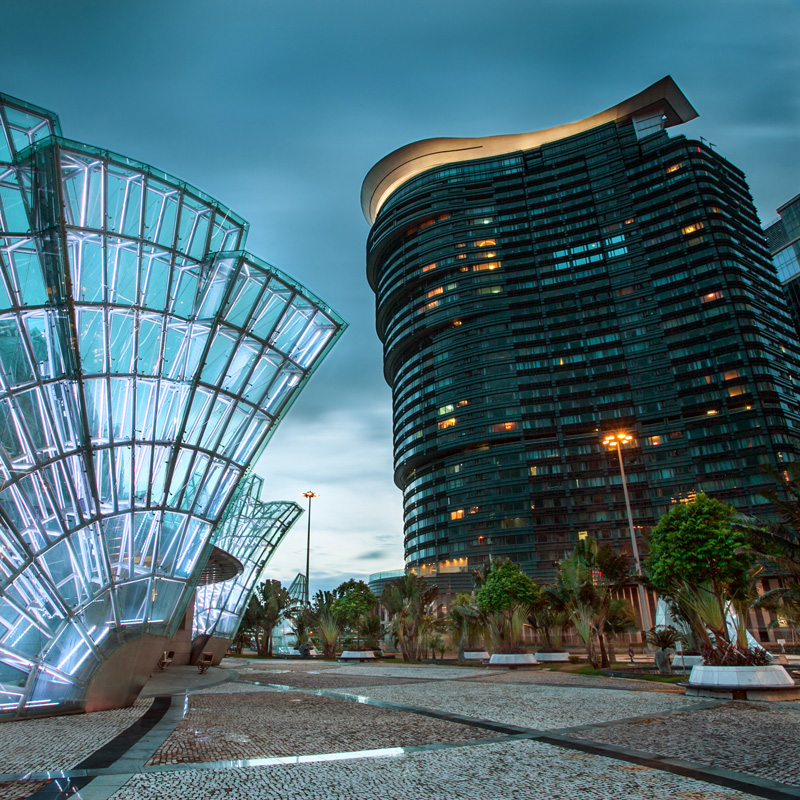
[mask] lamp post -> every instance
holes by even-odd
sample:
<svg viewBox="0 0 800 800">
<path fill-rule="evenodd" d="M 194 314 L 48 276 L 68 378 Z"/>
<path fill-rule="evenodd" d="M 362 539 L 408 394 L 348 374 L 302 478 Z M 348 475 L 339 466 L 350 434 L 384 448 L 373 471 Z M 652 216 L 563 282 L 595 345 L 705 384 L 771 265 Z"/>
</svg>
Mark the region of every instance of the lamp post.
<svg viewBox="0 0 800 800">
<path fill-rule="evenodd" d="M 632 441 L 634 437 L 624 432 L 609 434 L 603 440 L 603 444 L 610 448 L 616 448 L 618 454 L 620 471 L 634 558 L 637 578 L 641 579 L 643 575 L 637 542 L 634 529 L 633 520 L 621 449 L 622 445 Z M 652 628 L 649 607 L 644 587 L 639 579 L 637 583 L 643 624 L 646 632 Z"/>
<path fill-rule="evenodd" d="M 312 491 L 307 491 L 302 496 L 308 499 L 308 512 L 307 547 L 306 570 L 306 581 L 305 598 L 306 606 L 310 606 L 310 547 L 311 525 L 311 502 L 313 498 L 319 497 L 319 494 L 315 493 Z"/>
</svg>

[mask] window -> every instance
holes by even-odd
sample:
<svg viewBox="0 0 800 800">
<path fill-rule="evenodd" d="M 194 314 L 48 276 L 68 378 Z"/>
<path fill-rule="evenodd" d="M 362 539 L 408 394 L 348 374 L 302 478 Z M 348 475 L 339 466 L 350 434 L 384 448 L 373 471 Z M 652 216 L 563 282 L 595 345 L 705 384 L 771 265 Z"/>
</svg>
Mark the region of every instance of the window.
<svg viewBox="0 0 800 800">
<path fill-rule="evenodd" d="M 746 393 L 746 387 L 742 385 L 735 385 L 728 387 L 728 396 L 733 397 Z"/>
<path fill-rule="evenodd" d="M 456 520 L 463 519 L 465 513 L 463 509 L 457 509 L 459 510 L 451 511 L 450 516 L 451 520 Z"/>
<path fill-rule="evenodd" d="M 422 271 L 423 273 L 428 272 L 436 268 L 436 263 L 431 263 L 422 267 Z"/>
<path fill-rule="evenodd" d="M 439 422 L 438 425 L 439 429 L 446 429 L 455 426 L 457 420 L 453 417 L 444 420 Z"/>
<path fill-rule="evenodd" d="M 701 221 L 697 221 L 686 226 L 681 229 L 681 231 L 684 235 L 688 235 L 696 232 L 701 229 L 705 227 L 704 223 Z"/>
<path fill-rule="evenodd" d="M 426 296 L 429 298 L 432 298 L 443 293 L 444 288 L 440 286 L 428 291 Z"/>
<path fill-rule="evenodd" d="M 440 415 L 451 413 L 454 409 L 454 404 L 448 404 L 438 408 L 438 414 Z"/>
<path fill-rule="evenodd" d="M 490 246 L 496 246 L 496 239 L 484 239 L 482 240 L 478 240 L 475 242 L 475 246 L 480 248 Z"/>
<path fill-rule="evenodd" d="M 673 173 L 679 170 L 684 166 L 683 162 L 679 162 L 666 167 L 666 173 L 669 174 Z"/>
<path fill-rule="evenodd" d="M 742 377 L 738 370 L 731 370 L 724 372 L 723 376 L 726 381 Z"/>
<path fill-rule="evenodd" d="M 650 436 L 645 438 L 648 445 L 655 446 L 662 444 L 662 436 L 658 435 Z"/>
<path fill-rule="evenodd" d="M 421 314 L 434 309 L 439 305 L 439 300 L 435 300 L 423 306 L 419 309 L 419 313 Z"/>
<path fill-rule="evenodd" d="M 473 514 L 478 513 L 480 507 L 478 506 L 473 506 L 469 507 L 468 512 L 469 514 Z"/>
<path fill-rule="evenodd" d="M 513 421 L 503 422 L 492 425 L 492 432 L 503 432 L 517 430 L 518 428 L 518 423 Z"/>
<path fill-rule="evenodd" d="M 715 291 L 702 295 L 702 302 L 705 303 L 712 302 L 716 300 L 720 299 L 724 296 L 722 291 Z"/>
<path fill-rule="evenodd" d="M 463 407 L 469 404 L 469 400 L 461 400 L 456 403 L 456 407 Z"/>
<path fill-rule="evenodd" d="M 500 268 L 501 265 L 500 262 L 494 261 L 490 262 L 475 264 L 471 267 L 473 271 L 491 271 Z"/>
<path fill-rule="evenodd" d="M 501 286 L 490 286 L 488 287 L 482 287 L 477 290 L 477 295 L 482 295 L 502 293 L 504 288 Z"/>
</svg>

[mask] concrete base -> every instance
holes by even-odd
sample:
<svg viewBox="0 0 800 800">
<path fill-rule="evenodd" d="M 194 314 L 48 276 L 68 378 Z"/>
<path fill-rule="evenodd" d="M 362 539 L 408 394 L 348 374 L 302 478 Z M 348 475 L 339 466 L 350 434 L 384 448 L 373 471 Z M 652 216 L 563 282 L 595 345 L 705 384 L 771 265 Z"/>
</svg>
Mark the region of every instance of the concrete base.
<svg viewBox="0 0 800 800">
<path fill-rule="evenodd" d="M 489 666 L 513 668 L 535 666 L 539 664 L 533 654 L 523 653 L 525 654 L 493 654 L 490 659 Z"/>
<path fill-rule="evenodd" d="M 773 701 L 783 701 L 800 699 L 800 688 L 782 666 L 753 666 L 733 667 L 700 665 L 693 667 L 688 684 L 684 684 L 687 696 L 710 696 L 731 699 Z"/>
<path fill-rule="evenodd" d="M 538 652 L 533 655 L 538 662 L 569 662 L 569 652 Z"/>
</svg>

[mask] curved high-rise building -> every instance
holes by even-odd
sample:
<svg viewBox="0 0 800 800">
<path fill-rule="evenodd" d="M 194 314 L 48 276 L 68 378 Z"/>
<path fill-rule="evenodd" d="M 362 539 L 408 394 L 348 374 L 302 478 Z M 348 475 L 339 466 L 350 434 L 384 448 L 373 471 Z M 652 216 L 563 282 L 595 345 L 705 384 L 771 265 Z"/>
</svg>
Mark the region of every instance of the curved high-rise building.
<svg viewBox="0 0 800 800">
<path fill-rule="evenodd" d="M 385 377 L 394 395 L 395 480 L 404 493 L 406 567 L 439 576 L 443 588 L 470 588 L 470 572 L 492 556 L 512 557 L 533 577 L 551 578 L 555 562 L 587 533 L 630 553 L 631 547 L 617 456 L 603 447 L 603 435 L 623 430 L 634 438 L 624 454 L 637 534 L 641 536 L 670 505 L 703 490 L 755 514 L 763 510 L 757 491 L 771 482 L 760 467 L 794 457 L 798 450 L 798 358 L 789 332 L 789 319 L 743 174 L 705 142 L 668 135 L 666 129 L 696 117 L 696 112 L 669 77 L 629 100 L 580 122 L 532 133 L 471 139 L 432 139 L 405 146 L 381 160 L 363 181 L 362 206 L 371 227 L 367 247 L 368 277 L 377 299 L 377 332 L 383 344 Z"/>
<path fill-rule="evenodd" d="M 343 321 L 314 295 L 272 266 L 243 251 L 248 224 L 230 210 L 182 181 L 131 159 L 62 138 L 56 115 L 0 94 L 0 718 L 113 707 L 133 702 L 162 649 L 176 630 L 212 552 L 212 534 L 240 480 L 312 372 L 343 330 Z M 242 568 L 235 559 L 220 553 L 202 581 L 217 580 Z"/>
</svg>

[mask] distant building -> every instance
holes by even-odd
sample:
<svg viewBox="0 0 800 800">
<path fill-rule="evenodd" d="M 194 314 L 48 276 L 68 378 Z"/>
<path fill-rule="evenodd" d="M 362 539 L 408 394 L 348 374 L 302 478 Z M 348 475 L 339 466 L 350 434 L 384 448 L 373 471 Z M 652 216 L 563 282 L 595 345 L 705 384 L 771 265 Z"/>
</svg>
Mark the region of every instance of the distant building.
<svg viewBox="0 0 800 800">
<path fill-rule="evenodd" d="M 634 436 L 624 454 L 637 534 L 641 537 L 670 506 L 702 490 L 755 515 L 766 511 L 758 492 L 771 484 L 761 467 L 796 458 L 799 444 L 796 384 L 800 365 L 789 318 L 743 173 L 704 142 L 668 135 L 666 129 L 696 117 L 696 112 L 669 77 L 630 99 L 586 120 L 539 132 L 472 139 L 432 139 L 405 146 L 380 161 L 363 181 L 362 208 L 372 227 L 367 244 L 367 274 L 377 298 L 377 330 L 384 347 L 384 372 L 393 393 L 395 481 L 404 493 L 406 567 L 436 577 L 445 592 L 471 588 L 471 572 L 492 556 L 513 558 L 534 578 L 552 579 L 556 562 L 586 533 L 629 553 L 631 549 L 617 457 L 602 446 L 603 435 L 622 430 Z"/>
<path fill-rule="evenodd" d="M 779 218 L 765 229 L 769 249 L 790 304 L 790 309 L 796 329 L 800 336 L 800 195 L 798 195 L 778 209 Z"/>
</svg>

